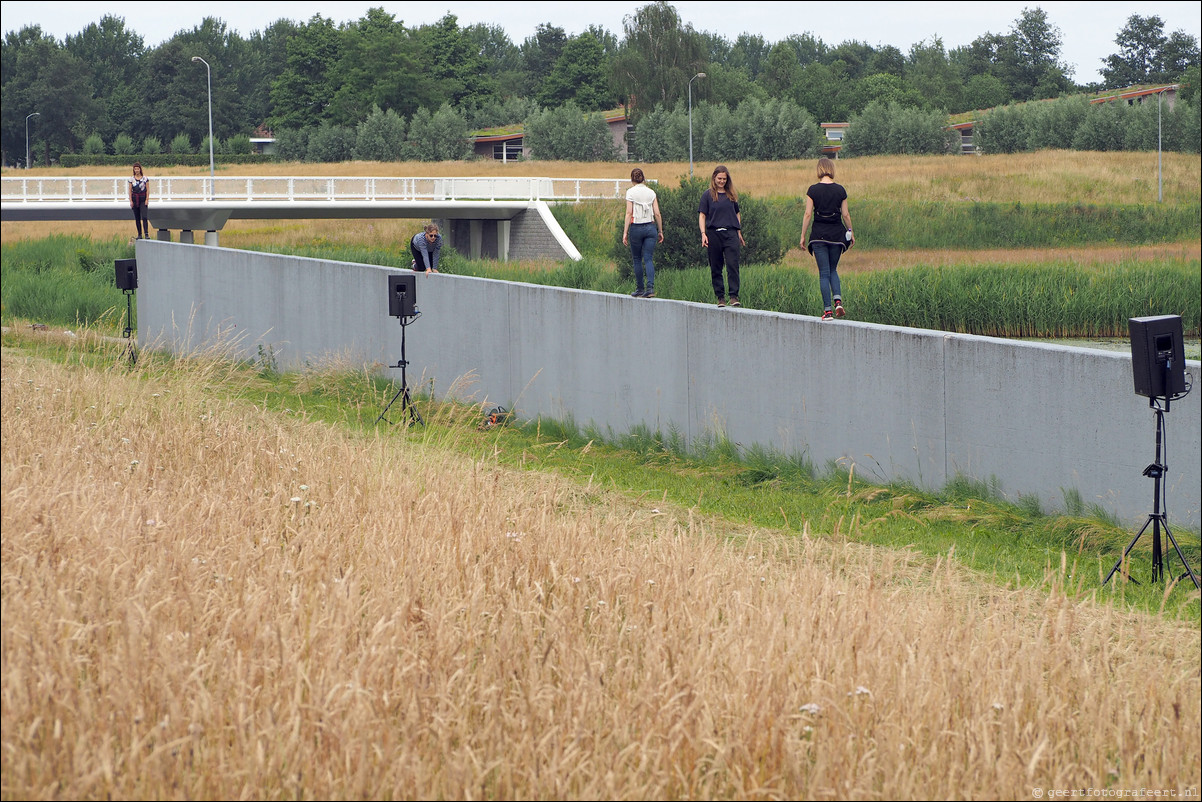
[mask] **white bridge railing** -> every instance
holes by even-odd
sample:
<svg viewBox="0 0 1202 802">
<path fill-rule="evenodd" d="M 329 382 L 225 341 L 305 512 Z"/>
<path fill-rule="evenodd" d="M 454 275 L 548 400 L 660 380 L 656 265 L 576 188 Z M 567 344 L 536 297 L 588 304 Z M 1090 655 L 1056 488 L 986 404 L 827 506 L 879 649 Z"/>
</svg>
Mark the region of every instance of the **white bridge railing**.
<svg viewBox="0 0 1202 802">
<path fill-rule="evenodd" d="M 515 177 L 454 177 L 432 178 L 396 177 L 210 177 L 150 176 L 150 202 L 257 201 L 420 201 L 491 200 L 569 201 L 595 199 L 624 199 L 630 181 L 622 179 Z M 112 202 L 128 200 L 127 177 L 5 177 L 0 180 L 0 197 L 5 203 L 72 202 Z"/>
</svg>

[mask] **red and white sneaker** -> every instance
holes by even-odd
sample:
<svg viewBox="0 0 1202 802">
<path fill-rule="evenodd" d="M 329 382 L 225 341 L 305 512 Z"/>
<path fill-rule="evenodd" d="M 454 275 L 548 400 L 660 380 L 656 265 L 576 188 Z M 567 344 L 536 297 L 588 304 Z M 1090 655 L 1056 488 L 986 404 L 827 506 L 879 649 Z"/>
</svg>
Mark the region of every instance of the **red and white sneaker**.
<svg viewBox="0 0 1202 802">
<path fill-rule="evenodd" d="M 841 300 L 836 300 L 834 303 L 834 315 L 840 318 L 844 317 L 846 313 Z"/>
<path fill-rule="evenodd" d="M 831 310 L 825 310 L 822 315 L 821 319 L 823 322 L 833 320 L 833 314 Z"/>
</svg>

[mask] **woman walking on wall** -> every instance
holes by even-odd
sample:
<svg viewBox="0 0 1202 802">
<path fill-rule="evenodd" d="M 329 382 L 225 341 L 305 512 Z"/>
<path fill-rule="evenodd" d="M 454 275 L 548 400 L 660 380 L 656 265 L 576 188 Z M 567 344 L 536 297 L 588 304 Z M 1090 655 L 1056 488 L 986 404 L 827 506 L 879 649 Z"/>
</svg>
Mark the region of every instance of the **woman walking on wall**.
<svg viewBox="0 0 1202 802">
<path fill-rule="evenodd" d="M 650 298 L 655 297 L 653 255 L 656 244 L 663 242 L 663 223 L 656 193 L 646 186 L 644 173 L 639 167 L 631 171 L 632 187 L 626 192 L 626 212 L 622 242 L 631 249 L 636 288 L 631 296 Z"/>
<path fill-rule="evenodd" d="M 739 263 L 741 249 L 745 244 L 741 229 L 742 225 L 737 194 L 726 165 L 719 165 L 713 169 L 710 186 L 701 197 L 698 210 L 702 246 L 706 249 L 711 272 L 712 287 L 719 307 L 726 306 L 729 292 L 729 305 L 736 307 L 741 306 L 740 298 Z M 726 279 L 724 283 L 723 269 L 725 265 Z"/>
<path fill-rule="evenodd" d="M 824 157 L 819 159 L 817 168 L 818 182 L 810 186 L 806 194 L 806 202 L 800 243 L 802 248 L 807 248 L 807 232 L 809 236 L 808 250 L 814 257 L 819 270 L 820 286 L 824 307 L 822 321 L 845 316 L 837 267 L 841 254 L 854 245 L 855 241 L 848 206 L 848 196 L 846 190 L 834 181 L 835 167 L 831 159 Z M 812 232 L 809 227 L 812 218 L 814 222 Z"/>
</svg>

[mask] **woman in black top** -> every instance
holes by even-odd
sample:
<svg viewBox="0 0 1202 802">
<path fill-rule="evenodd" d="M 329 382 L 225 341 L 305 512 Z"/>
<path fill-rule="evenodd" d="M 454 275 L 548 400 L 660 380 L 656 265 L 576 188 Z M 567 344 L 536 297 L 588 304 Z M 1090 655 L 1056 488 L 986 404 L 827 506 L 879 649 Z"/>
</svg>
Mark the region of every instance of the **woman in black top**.
<svg viewBox="0 0 1202 802">
<path fill-rule="evenodd" d="M 128 180 L 129 199 L 137 230 L 137 239 L 149 238 L 149 228 L 147 219 L 148 199 L 149 194 L 148 179 L 144 176 L 141 163 L 134 163 L 132 167 L 132 175 Z"/>
<path fill-rule="evenodd" d="M 854 245 L 854 236 L 848 206 L 847 191 L 834 181 L 834 162 L 826 157 L 819 159 L 817 170 L 819 181 L 807 189 L 801 246 L 807 249 L 807 231 L 809 235 L 808 251 L 814 256 L 819 270 L 820 284 L 824 307 L 822 320 L 845 316 L 837 267 L 841 254 Z M 810 229 L 811 218 L 814 222 L 812 233 Z"/>
<path fill-rule="evenodd" d="M 739 264 L 740 250 L 745 243 L 741 230 L 741 216 L 739 211 L 738 196 L 725 165 L 717 165 L 711 175 L 711 186 L 702 194 L 699 205 L 699 224 L 702 246 L 706 248 L 711 271 L 712 286 L 719 307 L 726 306 L 728 289 L 730 306 L 742 306 L 739 297 Z M 723 268 L 724 262 L 728 280 L 724 285 Z"/>
</svg>

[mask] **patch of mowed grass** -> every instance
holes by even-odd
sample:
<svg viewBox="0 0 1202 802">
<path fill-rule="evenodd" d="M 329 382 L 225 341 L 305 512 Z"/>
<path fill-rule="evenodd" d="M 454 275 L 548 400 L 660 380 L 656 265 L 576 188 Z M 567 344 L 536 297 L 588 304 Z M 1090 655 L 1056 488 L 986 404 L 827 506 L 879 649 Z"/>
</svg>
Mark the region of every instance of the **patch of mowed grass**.
<svg viewBox="0 0 1202 802">
<path fill-rule="evenodd" d="M 980 573 L 981 580 L 1003 586 L 1052 587 L 1086 597 L 1094 593 L 1130 607 L 1200 622 L 1199 594 L 1184 585 L 1171 592 L 1149 581 L 1151 537 L 1142 538 L 1128 560 L 1133 583 L 1118 576 L 1102 591 L 1101 582 L 1131 539 L 1133 533 L 1099 508 L 1083 504 L 1076 489 L 1064 489 L 1064 513 L 1046 512 L 1034 498 L 1005 501 L 997 484 L 958 478 L 937 491 L 902 482 L 878 483 L 866 479 L 859 465 L 834 461 L 816 467 L 805 453 L 783 454 L 759 447 L 748 449 L 712 433 L 687 444 L 678 432 L 636 427 L 627 432 L 583 426 L 571 419 L 539 419 L 484 427 L 484 410 L 478 405 L 435 400 L 418 386 L 413 401 L 423 423 L 417 424 L 396 405 L 385 422 L 376 421 L 397 390 L 390 379 L 335 359 L 292 372 L 271 371 L 255 360 L 213 363 L 202 386 L 217 397 L 242 399 L 273 412 L 365 432 L 374 430 L 519 469 L 552 472 L 587 487 L 599 486 L 631 497 L 651 511 L 666 505 L 740 526 L 761 527 L 920 553 L 931 560 L 954 559 Z M 99 370 L 128 369 L 149 378 L 178 368 L 182 360 L 147 350 L 134 366 L 124 362 L 120 344 L 99 336 L 59 341 L 19 327 L 4 334 L 4 349 Z M 1198 567 L 1202 546 L 1198 533 L 1175 524 L 1173 530 L 1191 565 Z M 1166 572 L 1174 578 L 1183 572 L 1175 554 L 1166 553 Z"/>
</svg>

